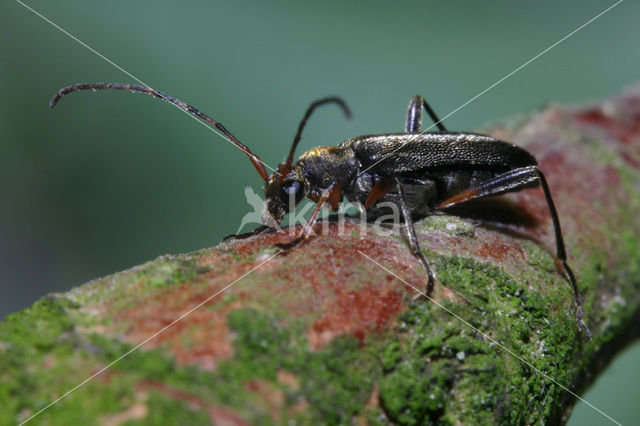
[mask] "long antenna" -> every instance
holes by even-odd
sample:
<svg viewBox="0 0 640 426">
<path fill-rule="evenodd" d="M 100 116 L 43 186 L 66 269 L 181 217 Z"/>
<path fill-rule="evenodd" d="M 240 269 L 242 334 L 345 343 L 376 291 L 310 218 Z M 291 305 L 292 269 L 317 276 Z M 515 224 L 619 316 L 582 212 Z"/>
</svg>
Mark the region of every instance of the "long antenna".
<svg viewBox="0 0 640 426">
<path fill-rule="evenodd" d="M 102 90 L 106 89 L 123 90 L 128 90 L 148 94 L 173 104 L 198 117 L 213 125 L 219 130 L 233 143 L 246 154 L 247 154 L 254 166 L 264 181 L 268 181 L 268 175 L 262 161 L 234 136 L 220 123 L 209 117 L 195 108 L 183 102 L 154 89 L 137 85 L 118 83 L 84 83 L 61 88 L 51 100 L 49 105 L 52 109 L 64 95 L 77 91 L 90 90 Z"/>
<path fill-rule="evenodd" d="M 338 97 L 327 97 L 314 101 L 307 109 L 304 116 L 300 122 L 295 136 L 286 162 L 283 168 L 279 170 L 280 174 L 280 182 L 282 182 L 291 169 L 291 165 L 293 161 L 293 157 L 297 146 L 300 141 L 302 131 L 305 126 L 308 119 L 315 109 L 320 106 L 329 103 L 337 103 L 342 109 L 346 117 L 349 119 L 351 118 L 351 113 L 345 101 Z"/>
</svg>

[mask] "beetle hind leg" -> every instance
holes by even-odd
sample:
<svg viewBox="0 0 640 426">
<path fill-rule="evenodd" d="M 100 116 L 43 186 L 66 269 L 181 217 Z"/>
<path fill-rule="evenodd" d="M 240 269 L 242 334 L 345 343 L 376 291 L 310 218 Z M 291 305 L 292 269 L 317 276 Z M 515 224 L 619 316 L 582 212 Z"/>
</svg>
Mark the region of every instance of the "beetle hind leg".
<svg viewBox="0 0 640 426">
<path fill-rule="evenodd" d="M 426 291 L 426 296 L 429 297 L 432 295 L 435 281 L 433 273 L 426 259 L 421 251 L 411 216 L 411 214 L 407 206 L 405 193 L 399 180 L 396 177 L 395 182 L 398 192 L 401 211 L 406 225 L 410 249 L 412 254 L 420 260 L 426 270 L 428 275 L 428 279 Z"/>
<path fill-rule="evenodd" d="M 422 109 L 423 107 L 433 121 L 435 126 L 436 126 L 440 132 L 445 132 L 446 128 L 433 110 L 421 95 L 415 95 L 409 103 L 405 125 L 405 133 L 420 133 L 422 122 Z"/>
<path fill-rule="evenodd" d="M 474 199 L 479 198 L 498 195 L 523 189 L 541 186 L 544 193 L 553 224 L 556 244 L 556 262 L 570 283 L 573 291 L 576 304 L 576 314 L 578 326 L 584 330 L 587 337 L 590 338 L 590 332 L 583 318 L 582 298 L 574 274 L 568 264 L 565 246 L 558 216 L 548 185 L 544 176 L 537 166 L 529 166 L 515 169 L 499 175 L 488 181 L 463 191 L 443 201 L 436 208 L 441 209 Z"/>
<path fill-rule="evenodd" d="M 576 313 L 579 326 L 584 329 L 586 336 L 590 338 L 591 334 L 589 329 L 584 321 L 583 315 L 582 298 L 574 275 L 567 262 L 567 257 L 559 220 L 556 209 L 554 205 L 546 179 L 541 171 L 537 170 L 541 186 L 543 190 L 551 215 L 553 222 L 556 240 L 556 245 L 557 253 L 556 262 L 560 264 L 571 284 L 576 302 Z"/>
</svg>

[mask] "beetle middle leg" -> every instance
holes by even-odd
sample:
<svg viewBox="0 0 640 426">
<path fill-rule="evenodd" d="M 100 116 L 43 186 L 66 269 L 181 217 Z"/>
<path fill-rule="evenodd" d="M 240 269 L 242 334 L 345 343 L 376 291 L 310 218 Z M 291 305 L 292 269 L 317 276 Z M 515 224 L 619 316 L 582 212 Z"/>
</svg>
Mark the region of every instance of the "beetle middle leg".
<svg viewBox="0 0 640 426">
<path fill-rule="evenodd" d="M 426 259 L 421 251 L 411 216 L 411 213 L 407 205 L 405 193 L 398 178 L 394 178 L 395 182 L 399 197 L 398 196 L 401 211 L 407 228 L 408 237 L 411 253 L 419 259 L 427 271 L 428 276 L 428 280 L 426 292 L 426 296 L 431 296 L 434 288 L 434 275 Z"/>
<path fill-rule="evenodd" d="M 470 200 L 483 197 L 498 195 L 523 189 L 541 186 L 550 212 L 554 229 L 556 245 L 556 262 L 564 272 L 572 287 L 576 304 L 576 314 L 579 326 L 585 330 L 585 334 L 590 338 L 590 332 L 584 321 L 583 316 L 582 298 L 574 274 L 567 262 L 567 256 L 558 215 L 545 177 L 537 166 L 529 166 L 515 169 L 497 176 L 481 184 L 463 191 L 443 201 L 436 208 L 442 209 Z"/>
</svg>

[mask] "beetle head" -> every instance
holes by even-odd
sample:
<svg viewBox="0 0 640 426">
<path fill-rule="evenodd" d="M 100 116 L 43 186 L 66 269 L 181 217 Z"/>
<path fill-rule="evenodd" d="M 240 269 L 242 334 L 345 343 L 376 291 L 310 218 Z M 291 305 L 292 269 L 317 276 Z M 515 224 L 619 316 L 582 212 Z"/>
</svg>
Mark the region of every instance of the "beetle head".
<svg viewBox="0 0 640 426">
<path fill-rule="evenodd" d="M 262 220 L 263 224 L 271 227 L 277 228 L 282 219 L 286 214 L 291 212 L 302 199 L 309 189 L 309 184 L 301 170 L 293 164 L 293 157 L 297 146 L 300 141 L 302 131 L 309 117 L 318 106 L 329 103 L 336 103 L 341 107 L 347 118 L 350 118 L 350 112 L 346 104 L 341 98 L 335 97 L 327 97 L 316 101 L 311 104 L 306 111 L 299 125 L 288 155 L 286 162 L 278 166 L 277 171 L 265 180 L 265 202 L 262 214 Z"/>
<path fill-rule="evenodd" d="M 262 214 L 262 220 L 263 224 L 271 227 L 278 227 L 283 217 L 294 210 L 296 205 L 301 201 L 306 192 L 307 183 L 300 169 L 296 167 L 290 168 L 287 172 L 285 168 L 291 167 L 285 164 L 281 164 L 278 168 L 278 172 L 271 175 L 265 183 L 265 201 Z"/>
</svg>

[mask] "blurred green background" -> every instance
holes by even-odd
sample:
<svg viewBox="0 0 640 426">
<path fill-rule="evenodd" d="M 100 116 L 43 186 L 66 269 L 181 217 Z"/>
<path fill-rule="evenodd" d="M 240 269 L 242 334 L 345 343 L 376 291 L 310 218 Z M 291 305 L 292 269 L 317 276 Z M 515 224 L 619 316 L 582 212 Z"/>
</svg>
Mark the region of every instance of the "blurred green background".
<svg viewBox="0 0 640 426">
<path fill-rule="evenodd" d="M 272 167 L 283 159 L 305 107 L 316 98 L 332 94 L 343 96 L 354 111 L 354 119 L 347 123 L 335 106 L 318 111 L 306 128 L 299 153 L 316 145 L 331 145 L 358 134 L 401 130 L 409 97 L 422 93 L 442 117 L 614 3 L 610 1 L 525 2 L 503 1 L 414 2 L 352 1 L 296 2 L 192 1 L 65 1 L 29 0 L 27 4 L 148 84 L 193 105 L 220 121 Z M 185 252 L 217 244 L 222 236 L 236 231 L 248 207 L 243 188 L 253 186 L 260 194 L 262 182 L 245 156 L 227 142 L 172 107 L 150 97 L 121 92 L 83 93 L 67 96 L 53 112 L 46 107 L 50 98 L 61 86 L 81 82 L 136 82 L 13 0 L 3 0 L 0 6 L 0 251 L 0 318 L 27 306 L 48 292 L 65 290 L 94 278 L 130 267 L 162 254 Z M 640 61 L 638 53 L 640 4 L 626 1 L 446 120 L 449 129 L 467 130 L 538 108 L 550 102 L 578 103 L 613 94 L 639 80 Z M 585 397 L 618 420 L 631 423 L 638 417 L 640 344 L 625 352 Z M 586 406 L 577 407 L 572 424 L 606 424 L 605 419 Z"/>
</svg>

